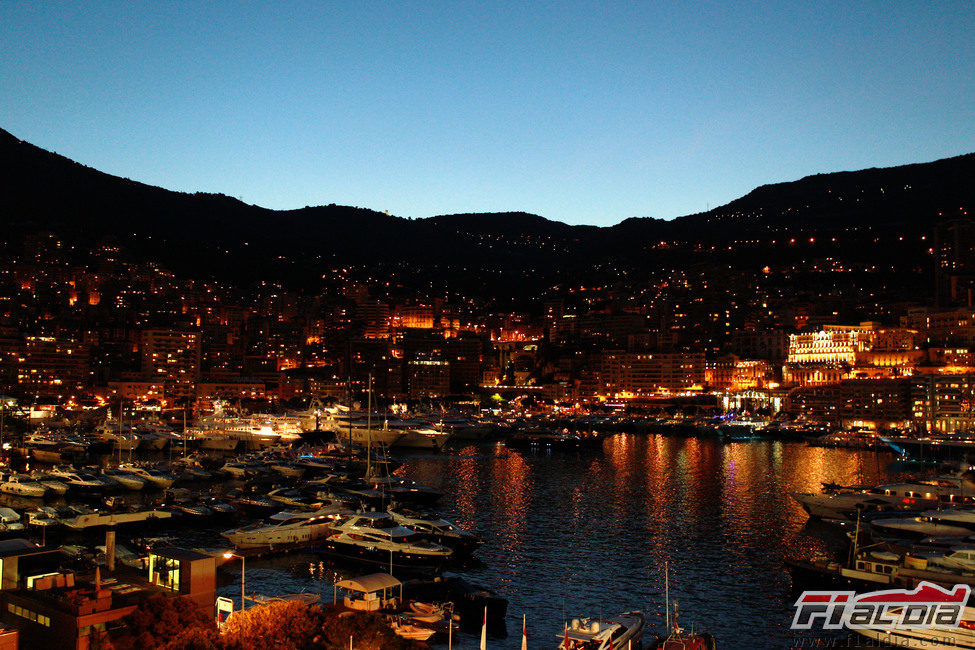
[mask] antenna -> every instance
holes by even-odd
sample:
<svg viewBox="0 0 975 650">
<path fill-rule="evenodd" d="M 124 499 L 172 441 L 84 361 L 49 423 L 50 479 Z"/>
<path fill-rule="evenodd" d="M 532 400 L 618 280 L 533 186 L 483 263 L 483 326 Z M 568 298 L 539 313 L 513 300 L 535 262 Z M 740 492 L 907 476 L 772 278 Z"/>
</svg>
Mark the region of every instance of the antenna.
<svg viewBox="0 0 975 650">
<path fill-rule="evenodd" d="M 669 636 L 671 630 L 670 623 L 669 578 L 669 562 L 665 560 L 665 616 L 667 632 Z"/>
</svg>

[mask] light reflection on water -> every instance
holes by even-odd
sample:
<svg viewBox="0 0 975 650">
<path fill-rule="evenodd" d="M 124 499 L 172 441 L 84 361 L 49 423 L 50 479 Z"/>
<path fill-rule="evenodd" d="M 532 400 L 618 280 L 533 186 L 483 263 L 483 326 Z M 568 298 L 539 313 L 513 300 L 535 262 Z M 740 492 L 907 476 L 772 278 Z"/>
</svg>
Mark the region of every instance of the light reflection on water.
<svg viewBox="0 0 975 650">
<path fill-rule="evenodd" d="M 469 581 L 494 589 L 509 600 L 508 638 L 490 637 L 489 649 L 520 648 L 520 618 L 527 615 L 531 648 L 553 648 L 565 617 L 609 615 L 635 609 L 647 611 L 649 625 L 661 629 L 664 615 L 664 562 L 669 562 L 672 599 L 680 603 L 682 625 L 704 627 L 717 635 L 719 648 L 786 648 L 794 638 L 788 628 L 793 612 L 789 577 L 782 560 L 791 555 L 807 556 L 838 543 L 841 534 L 822 524 L 807 524 L 807 516 L 789 495 L 796 491 L 820 491 L 822 481 L 874 484 L 902 477 L 887 468 L 892 455 L 808 447 L 803 444 L 759 441 L 726 444 L 712 440 L 618 434 L 606 440 L 603 450 L 566 453 L 513 451 L 500 446 L 468 447 L 409 457 L 398 473 L 444 491 L 443 514 L 486 540 L 478 555 L 484 566 L 462 572 Z M 375 570 L 333 565 L 314 553 L 246 560 L 247 593 L 276 594 L 315 591 L 331 602 L 335 577 L 350 577 Z M 230 562 L 222 571 L 218 594 L 239 600 L 240 566 Z M 454 648 L 477 648 L 478 637 L 461 633 L 455 637 Z"/>
<path fill-rule="evenodd" d="M 812 535 L 806 530 L 807 516 L 789 495 L 796 491 L 820 491 L 822 482 L 877 483 L 895 478 L 887 468 L 891 455 L 807 447 L 803 444 L 759 441 L 726 444 L 711 440 L 617 434 L 606 441 L 603 452 L 521 452 L 499 447 L 467 447 L 437 455 L 411 457 L 397 473 L 445 490 L 442 511 L 486 539 L 478 554 L 485 566 L 465 572 L 469 580 L 492 588 L 508 599 L 511 637 L 491 640 L 491 648 L 520 648 L 519 625 L 513 621 L 527 614 L 532 647 L 553 647 L 565 616 L 608 615 L 634 609 L 647 610 L 652 626 L 663 627 L 663 564 L 669 562 L 672 599 L 679 601 L 683 624 L 704 626 L 717 635 L 720 647 L 788 647 L 792 638 L 788 626 L 793 615 L 789 576 L 783 568 L 783 558 L 825 550 L 830 534 Z M 476 646 L 476 638 L 461 637 L 459 647 Z"/>
</svg>

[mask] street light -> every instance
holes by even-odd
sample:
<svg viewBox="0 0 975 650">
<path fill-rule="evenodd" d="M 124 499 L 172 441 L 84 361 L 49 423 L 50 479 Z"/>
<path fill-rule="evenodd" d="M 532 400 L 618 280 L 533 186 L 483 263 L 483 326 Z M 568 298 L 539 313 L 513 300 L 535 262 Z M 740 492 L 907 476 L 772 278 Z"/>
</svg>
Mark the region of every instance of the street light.
<svg viewBox="0 0 975 650">
<path fill-rule="evenodd" d="M 241 559 L 242 564 L 241 587 L 241 606 L 240 610 L 243 611 L 245 607 L 244 604 L 245 600 L 245 557 L 241 555 L 237 555 L 229 551 L 223 554 L 223 557 L 228 560 L 235 557 Z"/>
</svg>

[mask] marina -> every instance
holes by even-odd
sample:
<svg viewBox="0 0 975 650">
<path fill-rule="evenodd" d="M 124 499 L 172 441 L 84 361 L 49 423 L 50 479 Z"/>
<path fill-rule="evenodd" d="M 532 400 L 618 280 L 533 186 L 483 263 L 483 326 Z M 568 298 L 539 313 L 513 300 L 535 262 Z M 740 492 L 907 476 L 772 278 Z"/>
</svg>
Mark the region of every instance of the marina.
<svg viewBox="0 0 975 650">
<path fill-rule="evenodd" d="M 710 427 L 706 423 L 617 416 L 600 418 L 595 430 L 592 417 L 496 420 L 479 440 L 456 439 L 440 447 L 350 452 L 339 430 L 319 437 L 333 441 L 315 445 L 302 440 L 227 453 L 175 435 L 165 448 L 141 447 L 129 454 L 85 454 L 81 468 L 38 464 L 27 447 L 10 459 L 25 474 L 11 474 L 12 485 L 42 486 L 44 498 L 0 492 L 0 504 L 12 514 L 7 537 L 19 534 L 69 549 L 73 563 L 97 563 L 106 530 L 117 530 L 128 561 L 138 564 L 153 545 L 172 545 L 221 558 L 226 552 L 247 558 L 247 599 L 314 593 L 327 602 L 339 582 L 378 572 L 400 581 L 418 602 L 452 602 L 457 627 L 430 631 L 423 621 L 397 617 L 396 629 L 439 649 L 448 631 L 456 648 L 479 644 L 484 603 L 492 603 L 486 632 L 490 648 L 521 648 L 521 616 L 532 639 L 549 639 L 597 648 L 625 634 L 639 614 L 643 647 L 786 647 L 812 635 L 789 630 L 796 587 L 811 582 L 874 587 L 893 584 L 889 575 L 932 577 L 932 570 L 916 565 L 885 569 L 905 560 L 893 555 L 857 557 L 851 570 L 815 558 L 841 555 L 848 546 L 846 535 L 859 516 L 867 542 L 867 515 L 878 519 L 927 507 L 968 505 L 975 487 L 965 476 L 920 475 L 891 451 L 811 444 L 776 426 Z M 240 602 L 240 571 L 221 560 L 217 595 Z M 680 604 L 681 627 L 666 606 L 669 599 Z M 59 494 L 44 484 L 63 483 L 66 493 Z M 828 637 L 847 641 L 845 634 L 819 631 Z"/>
</svg>

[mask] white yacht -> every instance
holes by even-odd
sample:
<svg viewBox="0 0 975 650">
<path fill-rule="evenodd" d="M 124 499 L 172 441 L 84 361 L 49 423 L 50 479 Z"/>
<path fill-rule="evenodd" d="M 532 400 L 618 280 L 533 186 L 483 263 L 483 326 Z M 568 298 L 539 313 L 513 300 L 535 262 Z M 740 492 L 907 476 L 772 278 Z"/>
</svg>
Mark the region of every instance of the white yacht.
<svg viewBox="0 0 975 650">
<path fill-rule="evenodd" d="M 110 484 L 106 481 L 90 474 L 76 471 L 71 468 L 64 469 L 60 468 L 55 468 L 49 471 L 50 476 L 68 486 L 68 488 L 83 491 L 101 491 L 111 488 Z"/>
<path fill-rule="evenodd" d="M 42 485 L 48 489 L 51 494 L 58 496 L 62 496 L 67 493 L 69 486 L 64 482 L 46 472 L 40 472 L 33 470 L 30 475 Z"/>
<path fill-rule="evenodd" d="M 176 477 L 164 471 L 150 467 L 143 467 L 132 464 L 121 464 L 119 469 L 130 473 L 141 479 L 145 480 L 148 486 L 158 489 L 165 489 L 171 487 L 175 481 Z"/>
<path fill-rule="evenodd" d="M 0 532 L 16 533 L 24 530 L 25 526 L 21 521 L 21 517 L 19 513 L 7 507 L 0 507 Z"/>
<path fill-rule="evenodd" d="M 921 510 L 975 503 L 975 484 L 963 476 L 941 476 L 934 478 L 878 486 L 864 490 L 848 489 L 830 493 L 817 494 L 807 493 L 792 493 L 793 497 L 811 517 L 852 521 L 856 520 L 858 512 L 866 510 Z"/>
<path fill-rule="evenodd" d="M 927 561 L 929 567 L 943 567 L 952 571 L 958 571 L 970 573 L 975 573 L 975 546 L 970 545 L 966 546 L 957 546 L 947 552 L 942 554 L 936 553 L 913 553 L 914 556 L 924 557 Z"/>
<path fill-rule="evenodd" d="M 322 541 L 322 553 L 355 561 L 377 564 L 383 566 L 394 566 L 424 569 L 438 569 L 452 557 L 453 552 L 447 548 L 423 539 L 413 531 L 397 524 L 389 513 L 360 513 L 346 518 L 332 527 L 334 532 Z"/>
<path fill-rule="evenodd" d="M 232 437 L 221 431 L 213 430 L 204 431 L 197 429 L 188 429 L 183 432 L 188 441 L 202 449 L 214 451 L 235 451 L 241 442 L 238 438 Z"/>
<path fill-rule="evenodd" d="M 608 650 L 612 648 L 624 649 L 631 645 L 635 647 L 641 647 L 645 618 L 643 612 L 633 611 L 602 619 L 573 619 L 557 637 L 560 641 L 557 650 Z"/>
<path fill-rule="evenodd" d="M 975 648 L 975 607 L 965 606 L 958 627 L 944 628 L 893 627 L 885 629 L 854 629 L 858 634 L 890 646 L 912 648 L 937 648 L 946 650 Z M 895 609 L 889 614 L 895 616 L 901 612 Z"/>
<path fill-rule="evenodd" d="M 115 526 L 127 524 L 140 523 L 155 519 L 167 519 L 172 517 L 172 513 L 166 510 L 158 509 L 147 509 L 123 512 L 109 511 L 92 511 L 79 513 L 72 517 L 64 518 L 60 520 L 62 524 L 72 529 L 79 530 L 94 528 L 104 526 Z"/>
<path fill-rule="evenodd" d="M 43 498 L 49 491 L 49 489 L 30 476 L 18 474 L 11 474 L 4 479 L 0 486 L 0 492 L 24 497 Z"/>
<path fill-rule="evenodd" d="M 122 488 L 127 490 L 136 491 L 142 490 L 148 482 L 144 479 L 139 477 L 128 471 L 117 468 L 106 468 L 102 470 L 102 476 L 111 481 L 113 481 Z"/>
<path fill-rule="evenodd" d="M 442 449 L 451 436 L 451 432 L 441 431 L 428 427 L 406 428 L 403 435 L 393 445 L 394 448 L 412 448 L 438 450 Z"/>
<path fill-rule="evenodd" d="M 373 414 L 371 420 L 365 413 L 353 414 L 347 413 L 330 413 L 321 424 L 321 428 L 333 431 L 338 439 L 348 442 L 351 438 L 352 442 L 364 446 L 375 446 L 386 448 L 393 446 L 403 437 L 405 430 L 394 426 L 390 426 L 388 420 L 384 420 L 377 414 Z"/>
<path fill-rule="evenodd" d="M 402 506 L 392 506 L 387 510 L 396 523 L 413 531 L 429 540 L 452 549 L 459 555 L 471 555 L 483 542 L 479 537 L 455 524 L 443 519 L 436 514 L 413 510 Z"/>
<path fill-rule="evenodd" d="M 948 509 L 946 510 L 933 510 L 920 515 L 909 517 L 901 517 L 879 518 L 871 520 L 869 525 L 873 533 L 880 537 L 907 538 L 940 537 L 952 537 L 970 535 L 975 533 L 975 510 L 967 509 Z"/>
<path fill-rule="evenodd" d="M 284 511 L 271 516 L 268 522 L 259 522 L 236 529 L 226 531 L 220 534 L 237 548 L 270 548 L 276 545 L 304 543 L 322 539 L 329 534 L 331 527 L 347 510 L 333 505 L 314 511 Z"/>
</svg>

